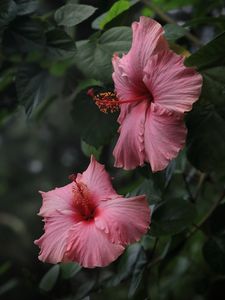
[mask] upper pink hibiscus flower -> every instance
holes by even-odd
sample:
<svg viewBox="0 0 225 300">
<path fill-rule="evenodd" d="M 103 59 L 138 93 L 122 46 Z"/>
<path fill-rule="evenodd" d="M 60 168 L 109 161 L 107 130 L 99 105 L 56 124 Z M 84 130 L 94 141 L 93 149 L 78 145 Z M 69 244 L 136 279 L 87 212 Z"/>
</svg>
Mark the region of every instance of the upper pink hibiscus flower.
<svg viewBox="0 0 225 300">
<path fill-rule="evenodd" d="M 141 17 L 139 22 L 132 23 L 133 37 L 132 47 L 129 52 L 120 59 L 116 54 L 113 58 L 113 65 L 114 69 L 113 78 L 115 85 L 115 90 L 118 98 L 121 111 L 118 120 L 121 125 L 119 131 L 120 135 L 113 153 L 115 157 L 115 166 L 127 169 L 132 169 L 149 161 L 153 172 L 164 169 L 168 164 L 171 159 L 175 158 L 184 145 L 187 131 L 184 122 L 184 112 L 191 110 L 193 104 L 199 97 L 202 84 L 202 77 L 192 68 L 188 68 L 184 66 L 184 58 L 171 51 L 163 35 L 163 30 L 160 24 L 153 20 L 146 17 Z"/>
<path fill-rule="evenodd" d="M 129 198 L 124 198 L 117 194 L 111 185 L 109 176 L 105 170 L 103 165 L 99 164 L 92 156 L 89 166 L 85 172 L 73 177 L 73 182 L 63 187 L 44 193 L 42 191 L 43 204 L 38 214 L 44 217 L 45 227 L 44 225 L 45 232 L 41 238 L 34 242 L 41 248 L 39 259 L 51 263 L 56 263 L 64 261 L 74 261 L 85 267 L 89 268 L 106 266 L 116 259 L 121 255 L 127 244 L 138 241 L 147 230 L 150 222 L 150 211 L 145 196 L 140 196 Z"/>
</svg>

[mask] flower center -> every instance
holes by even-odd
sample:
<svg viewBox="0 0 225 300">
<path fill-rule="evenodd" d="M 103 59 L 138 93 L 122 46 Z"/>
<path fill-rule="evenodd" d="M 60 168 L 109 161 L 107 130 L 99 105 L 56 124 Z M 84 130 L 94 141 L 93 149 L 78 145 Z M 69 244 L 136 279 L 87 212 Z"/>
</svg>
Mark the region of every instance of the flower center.
<svg viewBox="0 0 225 300">
<path fill-rule="evenodd" d="M 133 99 L 129 100 L 119 100 L 117 97 L 115 92 L 110 92 L 112 91 L 107 92 L 103 92 L 95 95 L 93 88 L 92 88 L 88 90 L 87 95 L 93 98 L 93 100 L 100 110 L 101 111 L 105 113 L 111 112 L 111 113 L 115 112 L 119 110 L 121 104 L 139 102 L 143 100 L 143 97 Z"/>
<path fill-rule="evenodd" d="M 95 211 L 95 207 L 96 207 L 94 203 L 89 190 L 87 186 L 82 182 L 77 182 L 76 177 L 76 175 L 71 175 L 70 178 L 75 184 L 74 188 L 73 186 L 73 191 L 74 197 L 73 199 L 75 208 L 76 208 L 84 219 L 87 220 L 93 219 Z"/>
</svg>

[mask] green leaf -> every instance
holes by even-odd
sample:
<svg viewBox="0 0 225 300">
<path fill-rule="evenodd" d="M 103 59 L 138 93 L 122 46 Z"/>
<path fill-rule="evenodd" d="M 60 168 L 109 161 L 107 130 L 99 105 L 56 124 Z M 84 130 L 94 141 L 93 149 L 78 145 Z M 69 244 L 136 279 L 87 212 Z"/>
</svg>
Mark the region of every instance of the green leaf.
<svg viewBox="0 0 225 300">
<path fill-rule="evenodd" d="M 54 287 L 56 283 L 60 273 L 60 266 L 58 265 L 54 265 L 44 276 L 41 281 L 39 285 L 39 288 L 44 291 L 47 292 L 51 291 Z"/>
<path fill-rule="evenodd" d="M 122 13 L 130 8 L 130 2 L 126 0 L 120 0 L 116 2 L 115 2 L 107 13 L 102 20 L 99 25 L 99 28 L 102 29 L 106 26 L 105 25 Z"/>
<path fill-rule="evenodd" d="M 224 172 L 225 168 L 225 120 L 221 117 L 212 104 L 204 105 L 199 105 L 194 108 L 194 110 L 188 115 L 187 122 L 188 131 L 187 146 L 187 154 L 188 158 L 193 165 L 198 169 L 204 172 L 209 172 L 214 170 Z"/>
<path fill-rule="evenodd" d="M 36 53 L 43 53 L 46 41 L 45 34 L 44 36 L 44 31 L 40 22 L 36 20 L 32 20 L 28 18 L 17 18 L 13 23 L 6 31 L 4 35 L 4 44 L 3 42 L 5 52 L 10 54 L 27 53 L 31 53 L 32 51 Z"/>
<path fill-rule="evenodd" d="M 209 43 L 202 47 L 196 52 L 190 56 L 185 60 L 185 64 L 188 66 L 196 66 L 200 69 L 205 69 L 209 67 L 217 66 L 225 63 L 224 48 L 225 50 L 225 32 L 223 32 L 223 33 L 219 35 L 213 40 L 209 42 Z"/>
<path fill-rule="evenodd" d="M 79 4 L 75 4 L 69 3 L 59 8 L 55 13 L 55 19 L 59 26 L 60 25 L 70 27 L 74 26 L 82 22 L 91 16 L 96 10 L 96 8 L 92 6 Z"/>
<path fill-rule="evenodd" d="M 1 296 L 6 293 L 18 286 L 19 283 L 17 279 L 13 278 L 9 280 L 5 283 L 0 285 L 0 296 Z"/>
<path fill-rule="evenodd" d="M 87 78 L 94 78 L 103 82 L 108 83 L 112 81 L 112 57 L 115 52 L 122 53 L 128 51 L 131 45 L 131 31 L 129 27 L 115 27 L 103 33 L 99 38 L 94 38 L 90 40 L 80 41 L 77 43 L 77 47 L 76 62 L 77 66 L 83 73 Z"/>
<path fill-rule="evenodd" d="M 12 0 L 1 0 L 0 3 L 0 34 L 2 31 L 2 27 L 7 25 L 16 17 L 17 13 L 17 7 L 16 3 Z"/>
<path fill-rule="evenodd" d="M 203 254 L 206 261 L 212 269 L 214 272 L 225 275 L 225 267 L 224 269 L 225 261 L 225 236 L 221 236 L 219 237 L 213 237 L 206 241 L 203 248 Z"/>
<path fill-rule="evenodd" d="M 66 34 L 63 30 L 57 29 L 53 29 L 46 32 L 46 44 L 47 42 L 46 49 L 46 55 L 48 59 L 55 60 L 60 60 L 64 59 L 63 60 L 74 57 L 76 48 L 75 45 L 74 41 L 70 38 L 70 36 Z"/>
<path fill-rule="evenodd" d="M 93 100 L 88 96 L 87 96 L 86 92 L 82 92 L 78 94 L 74 102 L 72 114 L 75 124 L 75 128 L 74 128 L 84 141 L 90 145 L 92 145 L 97 148 L 101 146 L 110 142 L 112 137 L 114 136 L 117 130 L 118 126 L 116 121 L 117 117 L 117 114 L 105 114 L 101 112 L 95 104 Z"/>
<path fill-rule="evenodd" d="M 138 260 L 140 256 L 142 259 L 142 253 L 144 252 L 142 247 L 140 244 L 136 243 L 128 247 L 123 255 L 120 260 L 117 269 L 116 275 L 114 276 L 108 281 L 107 286 L 116 286 L 122 281 L 126 279 L 132 274 L 136 264 L 138 267 Z"/>
<path fill-rule="evenodd" d="M 128 293 L 128 298 L 132 298 L 135 294 L 137 291 L 142 279 L 147 261 L 147 259 L 144 251 L 141 247 L 136 261 L 132 269 L 132 275 Z"/>
<path fill-rule="evenodd" d="M 188 137 L 187 141 L 188 157 L 192 164 L 197 168 L 204 172 L 216 171 L 220 171 L 224 172 L 225 164 L 225 89 L 225 67 L 214 67 L 216 68 L 207 69 L 202 71 L 203 79 L 203 84 L 201 98 L 195 105 L 193 110 L 189 113 L 187 117 Z"/>
<path fill-rule="evenodd" d="M 92 155 L 98 160 L 99 160 L 102 150 L 102 146 L 98 148 L 96 148 L 90 145 L 83 141 L 81 141 L 81 148 L 84 154 L 88 157 L 90 157 Z"/>
<path fill-rule="evenodd" d="M 63 279 L 68 279 L 73 277 L 81 270 L 81 266 L 76 263 L 61 263 L 60 266 L 61 271 L 61 275 Z"/>
<path fill-rule="evenodd" d="M 216 208 L 210 217 L 207 221 L 207 225 L 209 228 L 209 233 L 213 235 L 217 235 L 224 234 L 225 230 L 225 217 L 224 219 L 225 213 L 225 204 L 221 204 Z"/>
<path fill-rule="evenodd" d="M 145 179 L 137 188 L 130 193 L 129 192 L 129 196 L 146 195 L 149 202 L 149 203 L 153 204 L 158 203 L 161 199 L 162 193 L 153 180 L 149 179 Z"/>
<path fill-rule="evenodd" d="M 211 103 L 212 103 L 217 111 L 221 116 L 225 117 L 225 66 L 221 67 L 217 67 L 204 70 L 201 73 L 203 77 L 203 84 L 201 96 L 204 100 L 204 102 Z"/>
<path fill-rule="evenodd" d="M 18 4 L 18 12 L 17 14 L 21 16 L 30 14 L 34 13 L 37 9 L 39 5 L 39 2 L 36 0 L 20 0 Z"/>
<path fill-rule="evenodd" d="M 80 285 L 79 286 L 76 290 L 76 292 L 72 299 L 75 300 L 81 300 L 85 299 L 86 296 L 91 292 L 94 287 L 96 283 L 96 279 L 94 278 L 89 278 L 89 280 L 82 281 L 84 282 Z"/>
<path fill-rule="evenodd" d="M 172 235 L 176 234 L 180 232 L 192 224 L 196 215 L 196 211 L 194 205 L 188 202 L 181 199 L 173 199 L 161 204 L 155 209 L 153 213 L 151 226 L 150 233 L 155 236 Z"/>
<path fill-rule="evenodd" d="M 166 39 L 169 40 L 174 41 L 184 36 L 187 32 L 188 31 L 184 28 L 175 24 L 167 24 L 162 28 L 164 28 L 165 34 Z"/>
<path fill-rule="evenodd" d="M 45 100 L 44 99 L 58 93 L 56 92 L 59 86 L 54 84 L 54 79 L 44 70 L 35 65 L 29 64 L 31 65 L 25 65 L 20 68 L 17 73 L 16 80 L 16 86 L 18 97 L 19 102 L 25 106 L 27 114 L 30 115 L 40 102 Z"/>
</svg>

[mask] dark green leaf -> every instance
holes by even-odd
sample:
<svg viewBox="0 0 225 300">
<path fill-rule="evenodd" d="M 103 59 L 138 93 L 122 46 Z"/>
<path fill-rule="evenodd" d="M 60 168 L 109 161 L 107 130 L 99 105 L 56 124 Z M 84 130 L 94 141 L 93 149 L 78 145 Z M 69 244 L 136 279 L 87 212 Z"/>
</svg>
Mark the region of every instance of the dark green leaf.
<svg viewBox="0 0 225 300">
<path fill-rule="evenodd" d="M 185 35 L 186 32 L 187 34 L 187 30 L 184 28 L 175 24 L 167 24 L 162 28 L 164 28 L 165 34 L 165 36 L 167 40 L 171 40 L 173 41 L 178 39 Z"/>
<path fill-rule="evenodd" d="M 81 266 L 76 263 L 61 263 L 60 266 L 61 271 L 61 275 L 63 279 L 68 279 L 73 277 L 81 270 Z"/>
<path fill-rule="evenodd" d="M 0 285 L 0 296 L 1 296 L 6 293 L 12 289 L 14 289 L 18 284 L 19 283 L 18 280 L 13 278 L 13 279 L 8 280 L 6 283 Z"/>
<path fill-rule="evenodd" d="M 23 15 L 27 15 L 35 12 L 37 9 L 39 5 L 39 4 L 38 0 L 20 0 L 18 4 L 18 12 L 17 14 L 21 16 Z"/>
<path fill-rule="evenodd" d="M 147 261 L 147 259 L 144 251 L 141 247 L 137 259 L 132 269 L 132 275 L 128 293 L 128 297 L 130 298 L 134 296 L 141 282 L 144 272 Z"/>
<path fill-rule="evenodd" d="M 185 60 L 185 64 L 188 66 L 196 66 L 200 69 L 204 69 L 208 67 L 211 67 L 220 65 L 225 63 L 224 48 L 225 50 L 225 32 L 224 32 L 211 41 L 209 43 L 202 47 L 195 53 L 190 56 Z"/>
<path fill-rule="evenodd" d="M 40 22 L 35 20 L 32 20 L 24 18 L 19 18 L 5 31 L 3 44 L 6 52 L 10 54 L 27 53 L 31 53 L 32 51 L 36 53 L 43 53 L 46 41 L 46 40 L 42 26 Z"/>
<path fill-rule="evenodd" d="M 55 13 L 55 18 L 56 22 L 60 25 L 65 25 L 63 26 L 71 27 L 76 25 L 82 22 L 91 16 L 96 10 L 96 8 L 92 6 L 79 4 L 75 4 L 69 3 L 59 8 Z"/>
<path fill-rule="evenodd" d="M 224 269 L 225 263 L 225 236 L 220 236 L 222 237 L 214 237 L 209 239 L 204 245 L 203 250 L 203 254 L 206 261 L 212 269 L 214 271 L 217 273 L 225 275 L 225 267 Z"/>
<path fill-rule="evenodd" d="M 180 232 L 192 224 L 196 215 L 196 211 L 194 205 L 188 202 L 181 199 L 173 199 L 161 204 L 158 208 L 155 209 L 153 213 L 151 226 L 150 233 L 155 236 L 172 235 L 176 234 Z"/>
<path fill-rule="evenodd" d="M 12 0 L 1 0 L 0 3 L 0 34 L 2 31 L 2 27 L 7 25 L 16 17 L 17 13 L 17 7 L 16 3 Z"/>
<path fill-rule="evenodd" d="M 88 157 L 90 157 L 92 155 L 98 160 L 99 160 L 102 150 L 103 147 L 102 146 L 98 148 L 94 148 L 96 147 L 90 145 L 83 141 L 81 141 L 81 148 L 84 154 Z"/>
<path fill-rule="evenodd" d="M 203 102 L 212 103 L 217 111 L 221 116 L 225 117 L 225 66 L 223 67 L 218 67 L 207 69 L 201 72 L 203 76 L 203 80 L 204 84 L 203 85 L 201 97 L 205 100 Z"/>
<path fill-rule="evenodd" d="M 148 199 L 149 203 L 153 204 L 158 203 L 161 199 L 162 193 L 159 188 L 155 185 L 153 180 L 149 179 L 145 179 L 137 188 L 130 193 L 129 192 L 129 196 L 146 195 Z"/>
<path fill-rule="evenodd" d="M 116 286 L 122 281 L 129 277 L 132 274 L 136 264 L 137 264 L 138 267 L 138 261 L 139 257 L 142 258 L 143 253 L 143 249 L 141 245 L 136 243 L 128 247 L 123 255 L 120 260 L 116 274 L 107 284 L 107 286 Z"/>
<path fill-rule="evenodd" d="M 110 9 L 106 14 L 99 24 L 99 28 L 102 29 L 104 28 L 107 23 L 108 23 L 120 14 L 125 11 L 129 9 L 131 4 L 130 3 L 129 1 L 125 0 L 120 0 L 116 2 L 115 2 Z"/>
<path fill-rule="evenodd" d="M 54 287 L 56 283 L 59 276 L 60 271 L 60 267 L 59 265 L 55 265 L 45 274 L 41 281 L 39 285 L 39 288 L 44 291 L 47 292 L 51 291 Z"/>
<path fill-rule="evenodd" d="M 46 56 L 50 59 L 52 60 L 57 59 L 61 59 L 59 60 L 71 58 L 75 55 L 75 44 L 71 38 L 63 31 L 59 29 L 54 29 L 47 32 L 46 35 L 47 44 L 46 49 Z"/>
<path fill-rule="evenodd" d="M 51 96 L 58 92 L 53 84 L 54 79 L 44 70 L 40 69 L 37 65 L 23 65 L 18 71 L 16 78 L 16 85 L 18 97 L 19 102 L 25 106 L 27 114 L 30 115 L 40 102 L 44 100 L 47 96 Z"/>
<path fill-rule="evenodd" d="M 207 223 L 208 226 L 210 231 L 210 234 L 215 235 L 220 234 L 224 234 L 225 232 L 225 217 L 224 219 L 225 213 L 225 204 L 220 204 L 212 214 L 208 220 Z"/>
<path fill-rule="evenodd" d="M 215 109 L 213 105 L 209 104 L 210 105 L 204 106 L 200 105 L 195 107 L 195 109 L 188 115 L 187 122 L 188 129 L 187 150 L 187 154 L 189 159 L 194 166 L 204 172 L 209 172 L 215 170 L 224 172 L 225 166 L 225 121 L 218 113 Z"/>
<path fill-rule="evenodd" d="M 104 33 L 97 39 L 87 40 L 78 42 L 77 45 L 76 63 L 78 67 L 84 74 L 88 78 L 94 78 L 102 81 L 107 83 L 112 81 L 112 76 L 112 62 L 111 64 L 112 57 L 115 52 L 121 53 L 129 50 L 131 43 L 131 31 L 129 27 L 116 27 L 109 30 Z"/>
<path fill-rule="evenodd" d="M 98 148 L 100 146 L 108 143 L 116 132 L 118 125 L 116 121 L 117 117 L 117 114 L 105 114 L 101 112 L 95 104 L 91 97 L 87 97 L 86 92 L 81 92 L 83 93 L 78 94 L 74 102 L 74 108 L 73 106 L 72 116 L 74 120 L 75 124 L 75 128 L 74 128 L 85 142 Z"/>
<path fill-rule="evenodd" d="M 95 278 L 91 278 L 87 281 L 83 281 L 85 282 L 83 283 L 77 288 L 75 296 L 71 299 L 75 300 L 82 300 L 88 295 L 95 285 L 96 284 L 96 280 Z"/>
</svg>

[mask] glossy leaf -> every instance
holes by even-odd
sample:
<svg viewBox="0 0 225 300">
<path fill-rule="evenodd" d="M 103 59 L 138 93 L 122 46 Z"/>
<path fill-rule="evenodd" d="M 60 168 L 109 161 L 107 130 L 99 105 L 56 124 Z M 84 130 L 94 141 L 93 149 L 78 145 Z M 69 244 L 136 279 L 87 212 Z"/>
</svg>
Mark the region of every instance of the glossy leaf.
<svg viewBox="0 0 225 300">
<path fill-rule="evenodd" d="M 92 39 L 78 42 L 77 43 L 76 63 L 78 67 L 84 75 L 88 78 L 93 78 L 108 83 L 112 81 L 112 57 L 115 52 L 121 53 L 129 50 L 131 43 L 131 32 L 130 28 L 126 27 L 115 27 L 110 29 L 104 33 L 99 37 L 93 37 Z"/>
<path fill-rule="evenodd" d="M 189 115 L 187 121 L 188 129 L 187 150 L 187 154 L 190 161 L 194 166 L 204 172 L 207 172 L 215 170 L 223 172 L 225 167 L 225 120 L 221 117 L 212 104 L 208 104 L 210 105 L 196 107 Z"/>
<path fill-rule="evenodd" d="M 141 248 L 137 259 L 133 268 L 131 280 L 128 293 L 128 297 L 131 298 L 134 296 L 137 291 L 142 279 L 147 261 L 146 255 L 143 249 L 144 248 Z"/>
<path fill-rule="evenodd" d="M 16 1 L 10 0 L 1 0 L 0 3 L 0 34 L 2 30 L 1 26 L 2 27 L 8 24 L 15 18 L 17 14 L 17 10 L 18 8 L 15 2 Z"/>
<path fill-rule="evenodd" d="M 174 199 L 161 204 L 155 209 L 153 213 L 151 226 L 150 233 L 155 236 L 172 235 L 176 234 L 182 231 L 190 225 L 192 224 L 196 215 L 195 206 L 190 203 L 186 201 L 179 199 Z"/>
<path fill-rule="evenodd" d="M 215 39 L 209 42 L 209 43 L 202 47 L 200 49 L 185 60 L 185 64 L 188 66 L 196 66 L 200 69 L 205 69 L 209 67 L 221 65 L 221 64 L 225 63 L 224 51 L 225 47 L 225 32 L 216 37 Z"/>
<path fill-rule="evenodd" d="M 44 70 L 35 65 L 25 65 L 18 69 L 16 80 L 16 85 L 19 102 L 24 105 L 26 109 L 27 114 L 30 115 L 40 102 L 44 101 L 47 96 L 51 96 L 57 93 L 57 89 L 52 86 L 54 79 Z"/>
<path fill-rule="evenodd" d="M 119 15 L 123 12 L 129 9 L 131 4 L 130 3 L 129 1 L 125 0 L 120 0 L 116 2 L 115 2 L 110 9 L 105 15 L 99 25 L 99 28 L 102 29 L 104 28 L 106 24 L 113 20 L 113 19 Z"/>
<path fill-rule="evenodd" d="M 127 248 L 125 252 L 121 258 L 119 263 L 118 266 L 116 274 L 113 278 L 108 281 L 107 286 L 116 286 L 122 281 L 126 279 L 132 274 L 134 269 L 136 265 L 139 266 L 138 262 L 139 258 L 139 256 L 143 262 L 143 249 L 141 245 L 137 243 L 132 245 L 131 245 Z"/>
<path fill-rule="evenodd" d="M 187 34 L 187 30 L 184 28 L 175 24 L 167 24 L 163 27 L 165 32 L 166 33 L 164 33 L 167 40 L 176 40 L 180 38 L 185 35 L 186 32 Z"/>
<path fill-rule="evenodd" d="M 61 25 L 65 26 L 70 27 L 74 26 L 82 22 L 91 16 L 96 10 L 96 8 L 92 6 L 80 4 L 75 4 L 69 3 L 59 8 L 55 13 L 55 19 L 58 24 Z"/>
<path fill-rule="evenodd" d="M 72 263 L 61 263 L 60 265 L 61 275 L 63 279 L 68 279 L 73 277 L 81 270 L 81 266 L 76 263 L 70 262 Z"/>
<path fill-rule="evenodd" d="M 39 5 L 39 1 L 37 0 L 20 0 L 18 6 L 18 12 L 17 14 L 21 16 L 24 15 L 26 15 L 34 13 L 37 9 Z"/>
<path fill-rule="evenodd" d="M 51 291 L 54 287 L 56 283 L 60 273 L 60 266 L 58 265 L 54 265 L 54 266 L 50 268 L 50 269 L 44 276 L 41 281 L 39 285 L 39 288 L 44 291 L 47 292 Z"/>
</svg>

